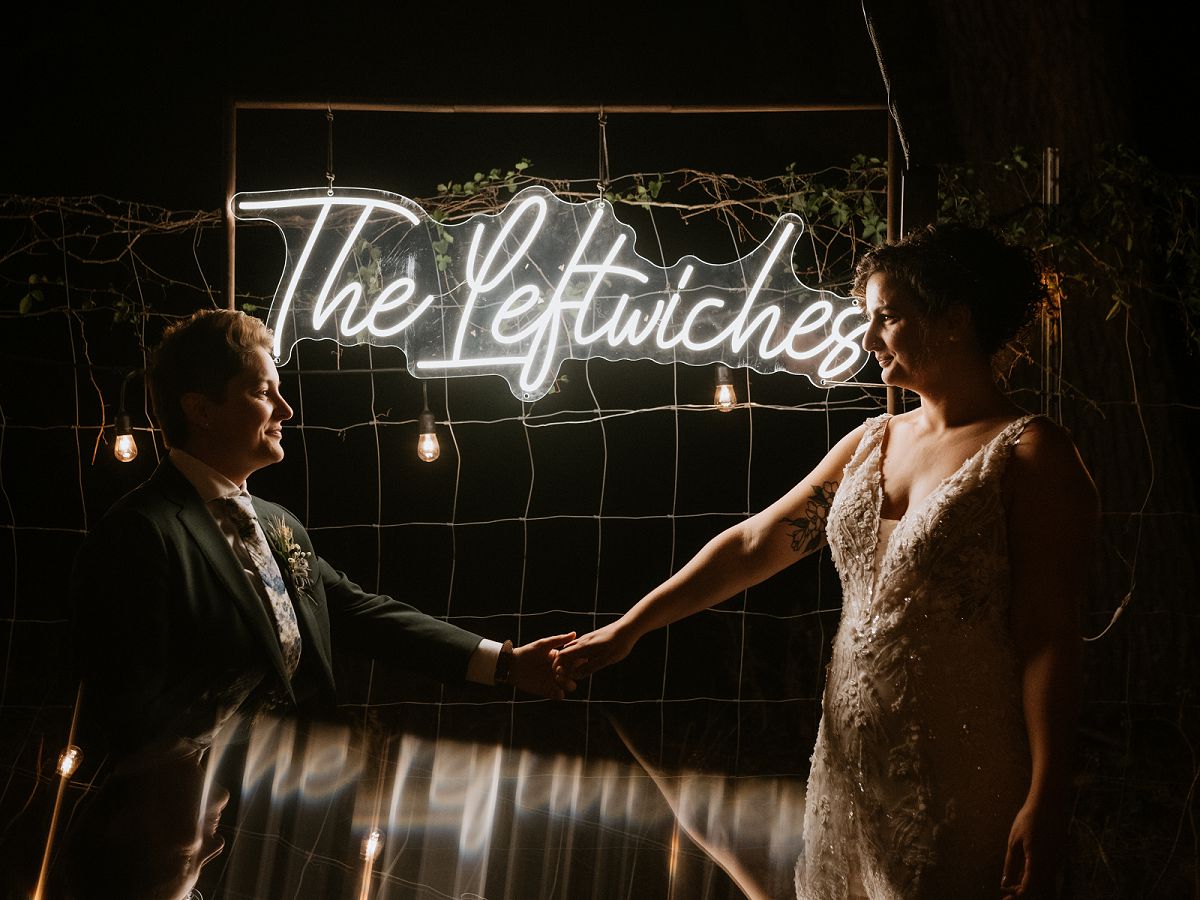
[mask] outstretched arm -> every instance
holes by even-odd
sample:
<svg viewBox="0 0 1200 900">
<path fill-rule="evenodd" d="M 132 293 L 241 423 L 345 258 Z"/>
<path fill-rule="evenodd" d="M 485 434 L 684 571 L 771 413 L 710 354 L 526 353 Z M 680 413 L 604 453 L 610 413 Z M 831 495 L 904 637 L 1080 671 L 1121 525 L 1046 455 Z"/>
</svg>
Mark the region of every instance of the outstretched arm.
<svg viewBox="0 0 1200 900">
<path fill-rule="evenodd" d="M 1071 771 L 1071 755 L 1076 719 L 1081 649 L 1079 607 L 1088 579 L 1098 522 L 1098 503 L 1095 488 L 1068 435 L 1045 420 L 1035 420 L 1024 432 L 1010 462 L 1007 476 L 1012 489 L 1008 531 L 1013 583 L 1012 631 L 1021 664 L 1023 704 L 1031 755 L 1032 773 L 1029 793 L 1011 828 L 1001 887 L 1010 896 L 1033 897 L 1050 891 L 1065 835 Z"/>
<path fill-rule="evenodd" d="M 826 516 L 845 467 L 862 437 L 864 426 L 843 437 L 817 467 L 784 496 L 759 513 L 717 535 L 678 572 L 639 601 L 617 621 L 573 641 L 558 653 L 558 669 L 563 676 L 584 677 L 623 659 L 643 635 L 720 602 L 764 580 L 824 545 Z"/>
</svg>

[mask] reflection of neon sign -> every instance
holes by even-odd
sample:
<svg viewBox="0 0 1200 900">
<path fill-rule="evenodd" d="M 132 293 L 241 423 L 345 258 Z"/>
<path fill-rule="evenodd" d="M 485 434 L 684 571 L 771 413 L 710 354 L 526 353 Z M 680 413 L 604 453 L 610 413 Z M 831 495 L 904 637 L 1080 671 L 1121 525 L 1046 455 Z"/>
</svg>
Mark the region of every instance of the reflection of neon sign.
<svg viewBox="0 0 1200 900">
<path fill-rule="evenodd" d="M 569 203 L 536 186 L 519 192 L 499 215 L 478 215 L 463 224 L 441 226 L 409 199 L 377 190 L 324 189 L 238 194 L 233 206 L 239 218 L 273 221 L 284 233 L 287 254 L 283 274 L 269 316 L 277 357 L 286 358 L 299 339 L 329 338 L 402 348 L 413 375 L 501 374 L 517 397 L 532 400 L 547 394 L 563 359 L 649 359 L 657 362 L 720 363 L 764 372 L 802 372 L 815 383 L 852 376 L 866 360 L 858 341 L 865 329 L 854 300 L 804 286 L 791 271 L 791 255 L 805 224 L 794 214 L 780 218 L 763 244 L 734 263 L 713 265 L 691 255 L 664 269 L 636 254 L 632 229 L 618 220 L 607 200 Z"/>
</svg>

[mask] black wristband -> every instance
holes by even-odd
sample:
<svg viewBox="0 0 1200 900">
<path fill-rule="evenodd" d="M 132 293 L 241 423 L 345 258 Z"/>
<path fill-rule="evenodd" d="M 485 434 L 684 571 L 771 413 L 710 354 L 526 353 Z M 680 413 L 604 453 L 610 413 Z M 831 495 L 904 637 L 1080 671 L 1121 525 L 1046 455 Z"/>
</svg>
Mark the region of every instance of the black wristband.
<svg viewBox="0 0 1200 900">
<path fill-rule="evenodd" d="M 493 681 L 497 684 L 509 684 L 512 676 L 512 666 L 515 656 L 512 640 L 505 640 L 502 645 L 497 658 Z"/>
</svg>

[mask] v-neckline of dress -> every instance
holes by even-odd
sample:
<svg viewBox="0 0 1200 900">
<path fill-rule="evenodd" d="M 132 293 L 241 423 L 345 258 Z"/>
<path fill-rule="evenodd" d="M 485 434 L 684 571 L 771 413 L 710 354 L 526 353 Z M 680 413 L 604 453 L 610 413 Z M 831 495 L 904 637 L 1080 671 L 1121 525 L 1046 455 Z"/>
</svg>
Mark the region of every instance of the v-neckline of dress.
<svg viewBox="0 0 1200 900">
<path fill-rule="evenodd" d="M 989 448 L 1010 429 L 1019 422 L 1027 422 L 1036 416 L 1025 414 L 1009 421 L 990 438 L 983 443 L 952 472 L 940 480 L 921 500 L 914 504 L 911 499 L 904 513 L 893 521 L 897 521 L 897 527 L 925 507 L 934 496 L 938 494 L 950 483 L 960 476 L 969 465 Z M 875 506 L 875 529 L 878 534 L 879 522 L 883 519 L 882 510 L 885 500 L 883 471 L 888 435 L 888 429 L 892 416 L 888 416 L 883 422 L 880 438 L 875 448 L 874 461 L 878 494 Z"/>
<path fill-rule="evenodd" d="M 872 532 L 874 536 L 871 592 L 873 597 L 877 591 L 892 556 L 894 541 L 908 520 L 927 506 L 931 500 L 962 475 L 971 463 L 983 454 L 1019 422 L 1023 426 L 1037 416 L 1030 414 L 1025 414 L 1008 422 L 966 459 L 952 472 L 939 481 L 937 485 L 916 504 L 910 502 L 904 513 L 897 519 L 891 519 L 895 524 L 890 531 L 884 544 L 882 553 L 879 552 L 880 538 L 880 526 L 884 501 L 883 476 L 882 471 L 889 425 L 892 416 L 885 417 L 879 440 L 872 453 L 875 468 L 873 481 L 876 495 L 874 506 L 875 515 Z"/>
</svg>

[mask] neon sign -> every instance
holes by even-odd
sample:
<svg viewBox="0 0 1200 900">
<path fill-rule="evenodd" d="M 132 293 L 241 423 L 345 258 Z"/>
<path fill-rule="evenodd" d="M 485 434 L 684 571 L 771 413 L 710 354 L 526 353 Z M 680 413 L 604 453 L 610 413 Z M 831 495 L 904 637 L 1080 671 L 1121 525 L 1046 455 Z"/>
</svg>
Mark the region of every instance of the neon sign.
<svg viewBox="0 0 1200 900">
<path fill-rule="evenodd" d="M 768 373 L 782 371 L 805 374 L 814 384 L 850 378 L 866 361 L 859 340 L 866 327 L 855 300 L 802 285 L 791 268 L 792 252 L 805 227 L 798 215 L 783 215 L 762 245 L 732 264 L 709 264 L 691 255 L 664 269 L 634 252 L 634 229 L 618 220 L 607 200 L 570 203 L 537 186 L 520 191 L 498 215 L 478 215 L 456 226 L 439 224 L 408 198 L 378 190 L 314 188 L 283 192 L 238 193 L 233 204 L 238 219 L 272 221 L 284 233 L 286 261 L 267 321 L 275 333 L 275 356 L 285 361 L 299 339 L 322 339 L 400 347 L 414 376 L 500 374 L 518 399 L 537 400 L 549 391 L 564 359 L 649 359 L 659 363 L 723 364 Z"/>
</svg>

